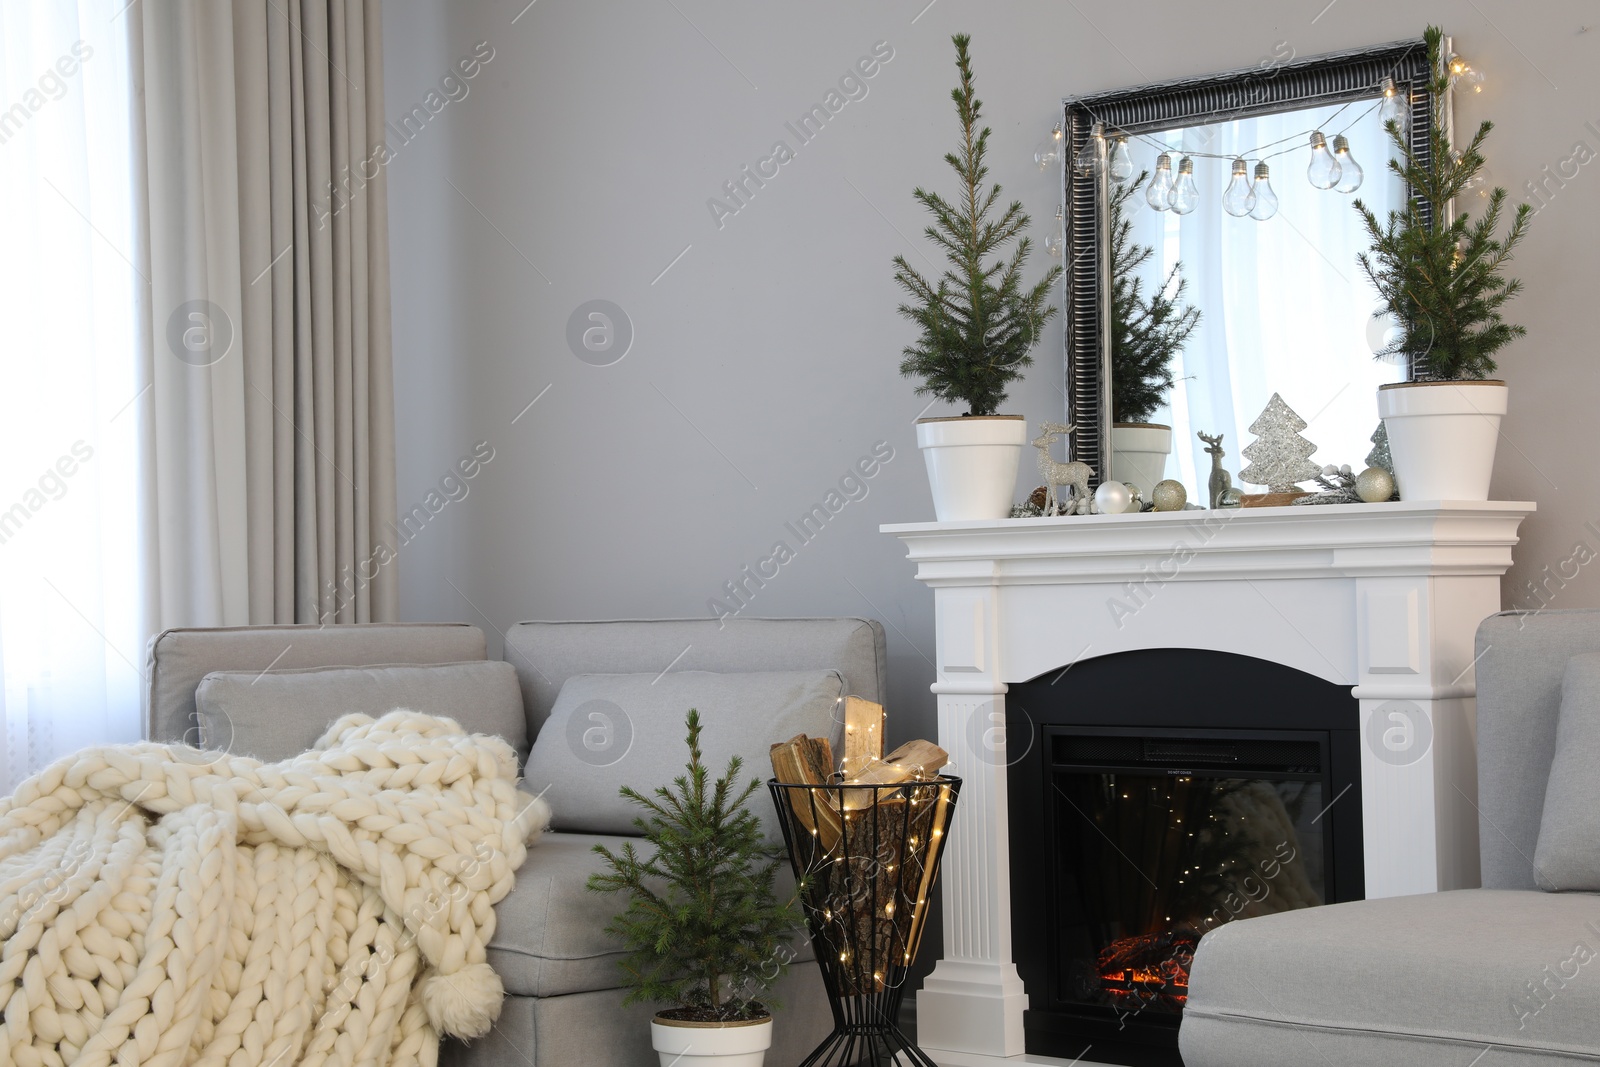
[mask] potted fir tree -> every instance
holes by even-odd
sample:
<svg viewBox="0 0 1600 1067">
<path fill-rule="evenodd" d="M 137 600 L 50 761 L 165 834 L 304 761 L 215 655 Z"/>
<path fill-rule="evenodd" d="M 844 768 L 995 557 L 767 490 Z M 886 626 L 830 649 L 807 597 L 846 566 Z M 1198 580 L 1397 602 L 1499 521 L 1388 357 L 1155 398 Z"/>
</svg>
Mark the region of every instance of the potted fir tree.
<svg viewBox="0 0 1600 1067">
<path fill-rule="evenodd" d="M 598 843 L 593 849 L 605 858 L 610 872 L 590 876 L 591 891 L 628 893 L 629 905 L 607 928 L 629 948 L 621 963 L 629 990 L 623 1003 L 646 1001 L 675 1005 L 655 1015 L 651 1036 L 663 1067 L 761 1067 L 772 1033 L 772 1016 L 760 999 L 783 972 L 790 954 L 781 952 L 802 921 L 791 903 L 780 904 L 772 891 L 781 853 L 766 844 L 758 817 L 745 804 L 760 785 L 755 779 L 738 789 L 741 760 L 733 756 L 723 777 L 709 783 L 699 744 L 701 726 L 697 709 L 687 713 L 688 772 L 648 796 L 626 786 L 620 793 L 648 813 L 635 821 L 647 847 L 638 849 L 629 841 L 616 853 Z"/>
<path fill-rule="evenodd" d="M 938 520 L 1003 519 L 1010 513 L 1021 449 L 1028 435 L 1022 415 L 996 415 L 1010 385 L 1032 361 L 1029 353 L 1058 309 L 1047 304 L 1049 292 L 1062 274 L 1059 265 L 1029 288 L 1021 276 L 1032 246 L 1024 233 L 1031 221 L 1018 200 L 997 215 L 992 214 L 1002 191 L 998 183 L 983 187 L 988 174 L 985 158 L 990 129 L 979 125 L 981 103 L 975 96 L 966 34 L 953 36 L 960 79 L 952 94 L 961 128 L 961 144 L 944 158 L 961 180 L 955 203 L 920 187 L 913 194 L 935 219 L 924 234 L 942 250 L 950 266 L 933 282 L 921 276 L 902 255 L 894 257 L 895 279 L 911 299 L 898 310 L 920 328 L 920 337 L 903 351 L 902 374 L 924 380 L 916 391 L 968 408 L 962 416 L 918 420 L 918 445 L 924 451 Z M 1015 242 L 1008 260 L 1002 251 Z"/>
<path fill-rule="evenodd" d="M 1450 204 L 1477 183 L 1485 161 L 1480 150 L 1493 125 L 1486 120 L 1459 152 L 1451 145 L 1447 123 L 1451 74 L 1442 51 L 1443 31 L 1430 25 L 1425 34 L 1432 91 L 1427 161 L 1412 152 L 1400 124 L 1392 120 L 1385 126 L 1398 152 L 1389 167 L 1403 179 L 1408 194 L 1406 206 L 1381 220 L 1358 199 L 1355 203 L 1371 239 L 1371 249 L 1357 258 L 1382 299 L 1381 312 L 1392 314 L 1401 327 L 1399 339 L 1379 355 L 1403 358 L 1410 367 L 1422 360 L 1432 380 L 1381 386 L 1377 403 L 1388 433 L 1396 483 L 1404 498 L 1487 500 L 1500 421 L 1507 408 L 1507 385 L 1490 377 L 1497 367 L 1493 354 L 1526 330 L 1502 320 L 1501 307 L 1522 288 L 1519 280 L 1507 279 L 1502 271 L 1525 234 L 1533 210 L 1527 203 L 1517 208 L 1503 238 L 1497 236 L 1508 192 L 1498 186 L 1489 194 L 1482 216 L 1474 221 L 1459 205 L 1452 218 Z"/>
<path fill-rule="evenodd" d="M 1139 272 L 1155 253 L 1153 246 L 1139 244 L 1132 239 L 1133 221 L 1126 216 L 1125 206 L 1149 177 L 1144 171 L 1136 179 L 1112 192 L 1108 214 L 1112 241 L 1111 332 L 1111 478 L 1136 485 L 1145 500 L 1151 499 L 1154 485 L 1164 479 L 1167 459 L 1172 449 L 1172 427 L 1148 422 L 1173 387 L 1172 362 L 1201 318 L 1200 310 L 1182 303 L 1188 281 L 1181 276 L 1182 262 L 1175 263 L 1160 286 L 1146 293 Z"/>
</svg>

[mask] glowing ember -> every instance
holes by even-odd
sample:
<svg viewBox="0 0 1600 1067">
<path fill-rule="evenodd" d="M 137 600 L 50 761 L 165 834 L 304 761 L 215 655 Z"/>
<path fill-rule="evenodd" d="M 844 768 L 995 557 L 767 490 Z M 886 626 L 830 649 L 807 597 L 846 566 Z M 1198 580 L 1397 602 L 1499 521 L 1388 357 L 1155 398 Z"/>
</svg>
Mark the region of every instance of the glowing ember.
<svg viewBox="0 0 1600 1067">
<path fill-rule="evenodd" d="M 1189 971 L 1200 933 L 1187 929 L 1175 929 L 1122 939 L 1111 944 L 1097 956 L 1097 965 L 1103 989 L 1120 1006 L 1136 1000 L 1146 1004 L 1157 1001 L 1175 1010 L 1180 1009 L 1187 999 Z"/>
</svg>

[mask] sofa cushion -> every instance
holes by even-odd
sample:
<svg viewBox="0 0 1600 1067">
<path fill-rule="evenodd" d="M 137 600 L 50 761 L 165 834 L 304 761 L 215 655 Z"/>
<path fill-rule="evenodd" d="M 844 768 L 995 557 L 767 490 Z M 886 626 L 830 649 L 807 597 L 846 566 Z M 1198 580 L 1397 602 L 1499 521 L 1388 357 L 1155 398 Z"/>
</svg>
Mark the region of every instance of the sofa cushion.
<svg viewBox="0 0 1600 1067">
<path fill-rule="evenodd" d="M 398 708 L 452 717 L 469 731 L 502 737 L 518 750 L 519 758 L 528 752 L 526 724 L 514 667 L 498 660 L 431 665 L 392 665 L 259 671 L 219 671 L 205 675 L 195 692 L 203 746 L 274 761 L 290 758 L 312 747 L 332 721 L 348 713 L 363 713 L 376 717 Z"/>
<path fill-rule="evenodd" d="M 485 637 L 479 628 L 462 624 L 388 624 L 280 625 L 167 630 L 151 638 L 147 648 L 145 715 L 145 738 L 157 741 L 195 743 L 198 739 L 194 691 L 205 675 L 214 671 L 307 668 L 327 665 L 434 664 L 485 659 Z"/>
<path fill-rule="evenodd" d="M 731 673 L 689 671 L 648 674 L 594 674 L 569 677 L 533 744 L 524 774 L 532 790 L 542 790 L 553 811 L 552 829 L 568 832 L 637 835 L 634 821 L 641 809 L 618 795 L 625 784 L 647 794 L 683 775 L 687 759 L 685 716 L 692 707 L 700 712 L 702 758 L 714 777 L 722 775 L 732 755 L 743 757 L 742 779 L 770 777 L 769 745 L 801 733 L 817 736 L 836 735 L 845 682 L 837 670 Z M 751 797 L 751 806 L 761 816 L 769 841 L 781 838 L 770 796 L 763 790 Z"/>
<path fill-rule="evenodd" d="M 664 670 L 731 672 L 836 669 L 844 675 L 851 694 L 879 703 L 887 702 L 887 661 L 883 625 L 875 620 L 853 618 L 773 619 L 727 617 L 719 618 L 517 623 L 506 630 L 504 658 L 518 668 L 531 730 L 536 733 L 550 713 L 565 681 L 578 674 L 658 673 Z"/>
<path fill-rule="evenodd" d="M 1544 890 L 1600 890 L 1600 779 L 1594 771 L 1600 764 L 1600 654 L 1589 653 L 1571 656 L 1564 671 L 1555 750 L 1547 783 L 1536 849 L 1533 857 L 1535 883 Z"/>
<path fill-rule="evenodd" d="M 1180 1035 L 1181 1056 L 1189 1067 L 1274 1067 L 1287 1063 L 1466 1065 L 1491 1044 L 1496 1050 L 1478 1065 L 1532 1062 L 1506 1052 L 1525 1048 L 1535 1057 L 1600 1055 L 1600 896 L 1480 889 L 1352 902 L 1236 921 L 1207 933 L 1197 950 Z"/>
<path fill-rule="evenodd" d="M 510 893 L 495 906 L 497 923 L 487 957 L 511 995 L 546 997 L 622 987 L 623 979 L 617 962 L 625 955 L 619 942 L 604 930 L 614 916 L 627 907 L 625 895 L 592 892 L 586 888 L 590 875 L 606 871 L 606 860 L 592 850 L 600 842 L 615 851 L 628 842 L 647 857 L 653 850 L 635 838 L 549 832 L 531 849 Z M 786 862 L 780 869 L 775 889 L 781 900 L 793 895 L 794 881 Z M 791 944 L 797 962 L 813 960 L 809 942 L 801 936 Z"/>
</svg>

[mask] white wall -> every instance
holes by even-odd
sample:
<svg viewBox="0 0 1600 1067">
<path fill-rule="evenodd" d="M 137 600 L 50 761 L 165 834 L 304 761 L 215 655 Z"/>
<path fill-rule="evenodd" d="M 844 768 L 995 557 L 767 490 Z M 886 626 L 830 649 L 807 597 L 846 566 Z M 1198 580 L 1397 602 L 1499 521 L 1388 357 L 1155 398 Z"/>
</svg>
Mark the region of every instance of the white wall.
<svg viewBox="0 0 1600 1067">
<path fill-rule="evenodd" d="M 940 155 L 955 145 L 951 32 L 971 32 L 979 95 L 993 129 L 992 174 L 1044 224 L 1057 208 L 1056 176 L 1036 171 L 1029 157 L 1068 95 L 1252 64 L 1286 40 L 1299 56 L 1413 36 L 1436 20 L 1489 77 L 1483 93 L 1462 102 L 1459 119 L 1497 121 L 1487 154 L 1495 180 L 1514 189 L 1572 156 L 1577 141 L 1600 153 L 1600 18 L 1591 2 L 1360 0 L 1274 4 L 1243 0 L 1160 5 L 1083 3 L 763 3 L 456 0 L 449 4 L 391 0 L 385 5 L 387 102 L 391 117 L 410 110 L 481 40 L 494 57 L 390 164 L 401 503 L 417 502 L 478 439 L 492 443 L 496 458 L 402 551 L 403 617 L 472 620 L 492 631 L 518 619 L 708 615 L 707 600 L 786 535 L 785 529 L 881 439 L 895 457 L 756 597 L 749 615 L 866 614 L 888 624 L 895 735 L 931 735 L 932 602 L 894 541 L 875 532 L 879 523 L 933 517 L 912 423 L 925 406 L 896 368 L 913 328 L 896 315 L 890 257 L 926 252 L 912 186 L 952 187 Z M 1511 311 L 1530 331 L 1501 361 L 1513 391 L 1495 483 L 1496 496 L 1539 500 L 1506 588 L 1508 602 L 1529 603 L 1522 584 L 1571 560 L 1580 541 L 1600 553 L 1594 318 L 1600 166 L 1583 166 L 1540 214 L 1515 268 L 1529 287 Z M 790 134 L 785 129 L 880 40 L 895 50 L 862 99 L 849 104 L 720 230 L 705 201 Z M 569 314 L 595 297 L 621 305 L 637 332 L 630 353 L 608 368 L 581 363 L 565 341 Z M 1035 423 L 1064 414 L 1059 319 L 1006 407 Z M 1600 604 L 1600 580 L 1572 560 L 1554 607 Z"/>
</svg>

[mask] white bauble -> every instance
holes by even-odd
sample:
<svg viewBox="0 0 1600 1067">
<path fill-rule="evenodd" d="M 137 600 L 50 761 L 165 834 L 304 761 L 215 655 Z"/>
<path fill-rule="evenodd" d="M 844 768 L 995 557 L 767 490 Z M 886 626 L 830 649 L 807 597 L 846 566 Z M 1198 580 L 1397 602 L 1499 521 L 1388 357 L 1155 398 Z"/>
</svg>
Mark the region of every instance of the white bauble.
<svg viewBox="0 0 1600 1067">
<path fill-rule="evenodd" d="M 1095 502 L 1101 514 L 1120 514 L 1127 510 L 1132 503 L 1132 494 L 1126 484 L 1118 481 L 1105 481 L 1097 488 L 1094 495 Z"/>
</svg>

